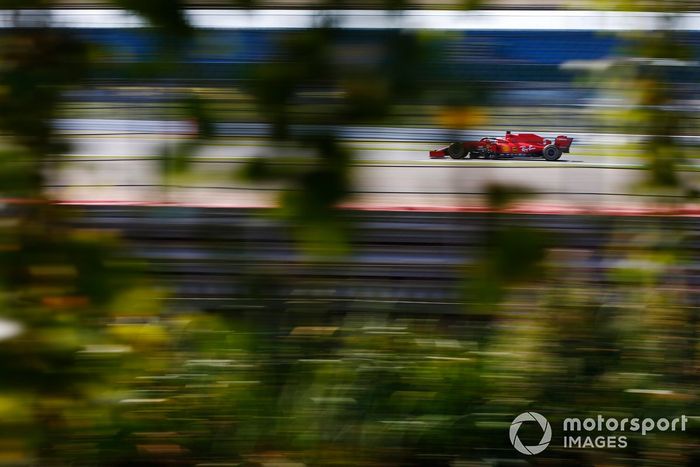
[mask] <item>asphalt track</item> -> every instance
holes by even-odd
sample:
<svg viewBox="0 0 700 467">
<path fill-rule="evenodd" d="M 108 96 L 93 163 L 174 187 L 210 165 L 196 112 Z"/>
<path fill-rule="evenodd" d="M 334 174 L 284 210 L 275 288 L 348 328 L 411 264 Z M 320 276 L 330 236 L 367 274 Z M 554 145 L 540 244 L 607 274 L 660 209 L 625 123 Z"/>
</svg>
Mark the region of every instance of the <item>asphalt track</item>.
<svg viewBox="0 0 700 467">
<path fill-rule="evenodd" d="M 645 173 L 642 161 L 634 158 L 586 156 L 576 155 L 576 148 L 555 162 L 526 158 L 499 160 L 429 160 L 427 151 L 440 145 L 426 142 L 358 141 L 349 144 L 355 156 L 352 174 L 354 190 L 349 205 L 373 208 L 449 208 L 484 204 L 484 194 L 496 185 L 515 186 L 533 193 L 522 202 L 582 208 L 633 206 L 674 201 L 678 194 L 668 193 L 652 197 L 642 184 Z M 314 157 L 305 149 L 274 146 L 262 139 L 229 139 L 202 148 L 193 156 L 190 170 L 185 174 L 165 179 L 161 171 L 161 155 L 175 151 L 180 138 L 161 135 L 131 135 L 89 136 L 72 136 L 72 154 L 55 157 L 47 174 L 49 188 L 54 198 L 71 203 L 118 203 L 149 204 L 168 203 L 203 206 L 258 207 L 274 205 L 280 191 L 294 189 L 283 184 L 249 184 L 237 176 L 244 164 L 255 158 L 261 158 L 291 169 L 312 162 Z M 698 182 L 698 168 L 690 165 L 681 175 L 692 183 Z"/>
</svg>

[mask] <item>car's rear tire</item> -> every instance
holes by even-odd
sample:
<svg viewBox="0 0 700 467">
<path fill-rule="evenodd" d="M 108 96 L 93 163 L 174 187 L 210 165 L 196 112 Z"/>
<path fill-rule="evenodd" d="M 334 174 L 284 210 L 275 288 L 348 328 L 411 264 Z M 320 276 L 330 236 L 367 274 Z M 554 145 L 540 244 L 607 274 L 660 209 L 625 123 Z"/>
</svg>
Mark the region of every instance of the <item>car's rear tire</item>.
<svg viewBox="0 0 700 467">
<path fill-rule="evenodd" d="M 543 148 L 543 158 L 548 161 L 555 161 L 560 158 L 562 153 L 559 148 L 552 144 L 549 144 Z"/>
<path fill-rule="evenodd" d="M 458 142 L 450 144 L 447 150 L 448 155 L 453 159 L 462 159 L 466 157 L 466 152 L 463 144 Z"/>
</svg>

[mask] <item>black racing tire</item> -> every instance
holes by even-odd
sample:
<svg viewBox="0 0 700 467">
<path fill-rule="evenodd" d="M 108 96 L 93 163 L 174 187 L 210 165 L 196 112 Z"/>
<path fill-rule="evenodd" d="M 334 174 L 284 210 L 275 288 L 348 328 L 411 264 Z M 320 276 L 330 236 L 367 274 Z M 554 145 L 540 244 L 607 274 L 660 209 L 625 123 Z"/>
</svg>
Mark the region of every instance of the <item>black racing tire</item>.
<svg viewBox="0 0 700 467">
<path fill-rule="evenodd" d="M 463 143 L 456 142 L 449 145 L 447 152 L 450 158 L 455 159 L 463 159 L 467 156 Z"/>
<path fill-rule="evenodd" d="M 560 149 L 553 144 L 549 144 L 543 148 L 543 158 L 548 161 L 556 161 L 561 157 L 562 153 Z"/>
</svg>

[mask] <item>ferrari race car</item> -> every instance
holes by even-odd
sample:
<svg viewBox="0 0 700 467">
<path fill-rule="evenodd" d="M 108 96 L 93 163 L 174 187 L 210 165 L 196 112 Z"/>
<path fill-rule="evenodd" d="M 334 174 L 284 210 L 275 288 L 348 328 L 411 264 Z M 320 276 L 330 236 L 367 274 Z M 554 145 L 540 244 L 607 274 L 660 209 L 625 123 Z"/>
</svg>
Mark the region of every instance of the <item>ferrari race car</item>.
<svg viewBox="0 0 700 467">
<path fill-rule="evenodd" d="M 448 156 L 454 159 L 463 159 L 467 157 L 471 159 L 479 158 L 494 159 L 502 157 L 527 156 L 542 157 L 549 161 L 555 161 L 559 159 L 562 153 L 569 153 L 573 138 L 561 135 L 552 140 L 530 133 L 513 134 L 507 130 L 504 138 L 498 138 L 486 137 L 476 141 L 455 142 L 441 149 L 430 151 L 430 158 L 443 158 Z"/>
</svg>

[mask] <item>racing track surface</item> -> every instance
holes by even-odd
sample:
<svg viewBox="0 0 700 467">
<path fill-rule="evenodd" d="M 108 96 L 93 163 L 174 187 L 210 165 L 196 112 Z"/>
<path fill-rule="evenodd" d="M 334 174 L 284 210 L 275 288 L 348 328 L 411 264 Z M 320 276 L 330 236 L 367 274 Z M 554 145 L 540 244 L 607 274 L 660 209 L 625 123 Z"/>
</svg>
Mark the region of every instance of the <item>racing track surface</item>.
<svg viewBox="0 0 700 467">
<path fill-rule="evenodd" d="M 355 194 L 351 204 L 374 208 L 413 207 L 454 207 L 482 202 L 485 191 L 495 184 L 515 185 L 535 193 L 538 202 L 561 203 L 582 207 L 645 202 L 649 195 L 639 186 L 644 174 L 642 162 L 633 158 L 578 156 L 574 145 L 572 154 L 564 154 L 557 163 L 525 158 L 512 160 L 429 160 L 426 151 L 440 144 L 366 141 L 352 144 L 356 159 L 353 171 Z M 290 168 L 309 162 L 308 151 L 272 146 L 262 140 L 235 140 L 202 148 L 195 156 L 189 174 L 166 181 L 161 176 L 159 154 L 173 150 L 178 140 L 154 135 L 75 136 L 72 141 L 72 155 L 55 158 L 48 175 L 48 184 L 55 197 L 68 202 L 169 203 L 240 207 L 273 206 L 278 190 L 290 189 L 280 184 L 252 185 L 240 180 L 235 174 L 252 158 L 261 157 Z M 698 181 L 697 167 L 689 167 L 683 176 Z"/>
</svg>

